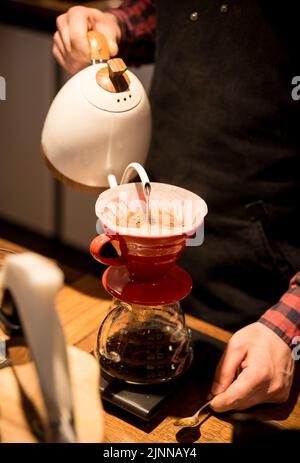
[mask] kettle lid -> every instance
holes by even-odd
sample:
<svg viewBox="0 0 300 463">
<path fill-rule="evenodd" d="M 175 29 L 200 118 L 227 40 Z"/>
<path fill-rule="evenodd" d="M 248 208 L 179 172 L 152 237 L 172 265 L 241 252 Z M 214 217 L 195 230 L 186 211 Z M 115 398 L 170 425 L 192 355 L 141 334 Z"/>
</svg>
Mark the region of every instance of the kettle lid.
<svg viewBox="0 0 300 463">
<path fill-rule="evenodd" d="M 109 76 L 109 66 L 113 63 L 109 63 L 120 59 L 113 59 L 105 63 L 91 65 L 80 72 L 81 86 L 81 90 L 85 98 L 94 106 L 102 110 L 110 112 L 123 112 L 131 110 L 139 104 L 143 96 L 145 91 L 139 79 L 131 72 L 126 69 L 126 77 L 122 77 L 122 81 L 117 79 L 115 86 Z"/>
</svg>

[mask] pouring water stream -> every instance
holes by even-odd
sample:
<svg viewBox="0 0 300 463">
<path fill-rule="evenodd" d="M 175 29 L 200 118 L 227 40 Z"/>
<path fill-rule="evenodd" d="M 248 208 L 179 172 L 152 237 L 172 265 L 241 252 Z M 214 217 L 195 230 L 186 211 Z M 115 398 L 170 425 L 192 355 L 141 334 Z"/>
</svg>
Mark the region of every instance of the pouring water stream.
<svg viewBox="0 0 300 463">
<path fill-rule="evenodd" d="M 143 192 L 145 197 L 146 205 L 146 217 L 149 225 L 151 225 L 151 213 L 150 206 L 151 184 L 149 178 L 144 167 L 140 164 L 136 162 L 131 162 L 126 168 L 121 179 L 120 184 L 121 185 L 129 182 L 131 176 L 134 171 L 138 174 L 143 187 Z M 116 178 L 113 174 L 108 174 L 108 181 L 110 188 L 118 186 Z"/>
</svg>

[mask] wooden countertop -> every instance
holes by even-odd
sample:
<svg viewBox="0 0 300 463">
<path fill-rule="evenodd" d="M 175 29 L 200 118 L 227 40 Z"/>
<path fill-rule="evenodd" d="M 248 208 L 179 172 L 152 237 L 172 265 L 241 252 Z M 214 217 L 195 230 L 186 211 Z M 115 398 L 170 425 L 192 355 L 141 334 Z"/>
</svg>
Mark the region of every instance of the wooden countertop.
<svg viewBox="0 0 300 463">
<path fill-rule="evenodd" d="M 79 1 L 65 0 L 1 0 L 1 12 L 0 21 L 6 23 L 30 28 L 47 32 L 51 32 L 55 31 L 55 20 L 57 16 L 65 12 L 74 5 L 82 5 L 95 8 L 105 9 L 111 6 L 118 6 L 121 2 L 117 0 Z"/>
<path fill-rule="evenodd" d="M 205 399 L 208 384 L 212 378 L 207 378 L 208 383 L 202 386 L 190 384 L 188 392 L 184 389 L 179 389 L 168 402 L 168 409 L 173 412 L 167 416 L 159 412 L 150 422 L 145 423 L 105 403 L 105 443 L 133 443 L 137 442 L 152 443 L 225 442 L 230 442 L 232 434 L 232 422 L 230 414 L 220 415 L 211 415 L 201 424 L 200 429 L 196 428 L 195 434 L 189 436 L 179 431 L 173 426 L 174 416 L 184 416 L 194 413 L 198 407 Z M 57 308 L 64 330 L 67 342 L 76 346 L 88 352 L 92 352 L 95 344 L 96 336 L 100 323 L 106 315 L 111 298 L 103 289 L 100 280 L 90 274 L 83 274 L 63 266 L 67 283 L 60 292 L 57 299 Z M 300 369 L 298 368 L 296 374 L 294 386 L 289 400 L 286 404 L 256 407 L 250 411 L 251 415 L 266 421 L 274 422 L 283 427 L 300 429 L 300 398 L 299 394 L 300 378 Z M 186 319 L 189 326 L 216 339 L 227 342 L 231 334 L 219 328 L 187 315 Z M 0 238 L 0 247 L 20 252 L 25 251 L 21 247 Z"/>
</svg>

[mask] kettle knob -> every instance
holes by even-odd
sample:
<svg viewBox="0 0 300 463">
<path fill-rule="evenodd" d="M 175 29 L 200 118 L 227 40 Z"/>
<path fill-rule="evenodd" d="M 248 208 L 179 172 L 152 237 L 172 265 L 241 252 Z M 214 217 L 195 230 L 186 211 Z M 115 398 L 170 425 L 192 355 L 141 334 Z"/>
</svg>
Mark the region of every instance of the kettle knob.
<svg viewBox="0 0 300 463">
<path fill-rule="evenodd" d="M 112 58 L 107 61 L 107 67 L 102 68 L 97 72 L 96 77 L 97 84 L 107 91 L 114 93 L 122 92 L 127 90 L 130 84 L 130 79 L 126 73 L 127 67 L 124 61 L 120 58 Z"/>
<path fill-rule="evenodd" d="M 114 58 L 107 61 L 107 64 L 109 72 L 110 79 L 113 80 L 118 77 L 122 76 L 127 69 L 127 67 L 122 58 Z"/>
</svg>

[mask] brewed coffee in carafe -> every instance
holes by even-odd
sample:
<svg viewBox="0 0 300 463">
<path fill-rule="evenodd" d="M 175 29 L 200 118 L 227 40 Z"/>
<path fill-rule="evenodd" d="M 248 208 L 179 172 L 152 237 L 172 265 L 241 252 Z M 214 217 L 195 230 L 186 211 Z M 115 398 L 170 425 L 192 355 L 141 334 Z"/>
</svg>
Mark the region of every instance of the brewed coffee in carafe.
<svg viewBox="0 0 300 463">
<path fill-rule="evenodd" d="M 189 365 L 192 359 L 192 352 L 190 331 L 186 329 L 182 312 L 179 303 L 166 306 L 151 307 L 151 306 L 129 305 L 116 299 L 112 304 L 110 312 L 98 335 L 96 354 L 99 359 L 102 370 L 111 376 L 135 384 L 153 384 L 163 382 L 180 376 Z M 114 320 L 117 314 L 118 321 Z"/>
</svg>

